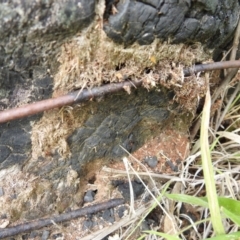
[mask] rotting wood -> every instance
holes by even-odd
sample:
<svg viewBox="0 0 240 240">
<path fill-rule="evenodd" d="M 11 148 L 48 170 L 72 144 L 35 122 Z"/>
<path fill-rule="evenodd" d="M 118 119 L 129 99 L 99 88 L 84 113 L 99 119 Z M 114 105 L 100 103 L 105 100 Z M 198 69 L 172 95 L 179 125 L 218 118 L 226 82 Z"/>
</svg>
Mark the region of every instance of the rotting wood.
<svg viewBox="0 0 240 240">
<path fill-rule="evenodd" d="M 13 236 L 21 233 L 38 229 L 51 225 L 55 223 L 59 223 L 83 216 L 89 214 L 97 213 L 97 212 L 111 208 L 118 206 L 124 203 L 125 201 L 124 199 L 120 198 L 115 198 L 117 199 L 112 199 L 103 203 L 101 203 L 89 206 L 72 211 L 48 218 L 36 220 L 34 221 L 21 224 L 17 225 L 13 227 L 7 228 L 0 230 L 0 239 Z"/>
</svg>

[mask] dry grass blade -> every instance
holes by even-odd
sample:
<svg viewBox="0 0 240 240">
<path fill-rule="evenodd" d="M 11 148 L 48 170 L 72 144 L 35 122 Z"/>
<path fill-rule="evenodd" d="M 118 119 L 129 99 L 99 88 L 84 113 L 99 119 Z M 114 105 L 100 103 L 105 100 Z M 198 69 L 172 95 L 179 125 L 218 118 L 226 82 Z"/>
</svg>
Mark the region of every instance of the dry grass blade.
<svg viewBox="0 0 240 240">
<path fill-rule="evenodd" d="M 240 17 L 239 19 L 238 25 L 237 27 L 234 38 L 233 43 L 232 52 L 231 50 L 230 60 L 235 60 L 236 58 L 236 56 L 239 44 L 240 30 Z"/>
<path fill-rule="evenodd" d="M 214 103 L 221 93 L 223 91 L 224 91 L 229 84 L 229 83 L 237 73 L 238 72 L 238 68 L 234 69 L 233 69 L 230 71 L 228 73 L 224 80 L 223 80 L 221 84 L 215 91 L 212 97 L 212 102 Z M 233 45 L 230 57 L 231 62 L 232 61 L 236 59 L 236 54 L 238 49 L 240 34 L 240 17 L 239 20 L 238 25 L 237 27 L 234 38 Z"/>
<path fill-rule="evenodd" d="M 237 134 L 230 132 L 224 131 L 221 131 L 217 132 L 218 135 L 222 137 L 228 138 L 228 139 L 232 140 L 232 141 L 237 143 L 240 144 L 240 136 Z"/>
<path fill-rule="evenodd" d="M 156 198 L 152 192 L 144 182 L 140 176 L 139 176 L 138 172 L 136 172 L 134 168 L 130 165 L 129 166 L 131 169 L 133 171 L 140 181 L 144 186 L 147 191 L 152 197 L 158 205 L 162 210 L 166 216 L 167 217 L 171 220 L 174 221 L 174 219 L 170 216 L 168 212 L 162 205 L 163 204 L 160 204 L 159 200 Z M 136 161 L 134 158 L 133 159 Z M 138 162 L 139 164 L 139 161 Z"/>
<path fill-rule="evenodd" d="M 210 92 L 209 88 L 208 88 L 205 99 L 205 102 L 203 110 L 201 126 L 200 143 L 201 141 L 201 152 L 203 169 L 205 182 L 206 191 L 208 200 L 211 217 L 211 221 L 213 226 L 213 228 L 216 234 L 224 234 L 225 232 L 222 222 L 218 200 L 217 196 L 215 183 L 214 178 L 214 174 L 211 157 L 210 153 L 210 149 L 208 137 L 208 132 L 210 116 L 211 101 Z M 208 76 L 206 73 L 206 78 L 208 81 Z"/>
<path fill-rule="evenodd" d="M 150 206 L 154 204 L 154 200 L 153 200 L 148 203 L 148 204 L 140 206 L 136 211 L 135 213 L 136 214 L 131 216 L 129 215 L 123 218 L 123 219 L 109 227 L 107 227 L 89 235 L 83 238 L 80 239 L 82 240 L 97 240 L 102 239 L 108 235 L 121 228 L 121 227 L 125 227 L 137 221 L 141 216 L 149 211 Z"/>
<path fill-rule="evenodd" d="M 128 179 L 130 192 L 130 216 L 135 214 L 134 205 L 134 195 L 132 183 L 130 178 L 129 169 L 129 165 L 128 161 L 126 157 L 124 157 L 123 160 L 124 165 L 127 172 Z"/>
<path fill-rule="evenodd" d="M 233 102 L 237 94 L 239 93 L 240 89 L 240 81 L 235 89 L 233 94 L 231 94 L 231 96 L 221 115 L 219 119 L 217 119 L 217 122 L 215 126 L 215 131 L 217 131 L 217 130 L 221 124 L 225 116 L 229 110 L 229 109 Z"/>
<path fill-rule="evenodd" d="M 147 172 L 138 172 L 139 176 L 149 176 L 151 178 L 159 178 L 160 180 L 165 182 L 166 181 L 171 180 L 173 182 L 178 181 L 182 181 L 182 180 L 186 181 L 190 181 L 192 179 L 188 179 L 178 178 L 180 177 L 170 175 L 162 174 Z M 126 171 L 120 170 L 109 168 L 105 166 L 102 170 L 106 172 L 118 174 L 116 177 L 118 177 L 118 175 L 127 175 L 127 173 Z M 136 174 L 132 171 L 127 172 L 129 173 L 130 175 L 134 175 Z"/>
<path fill-rule="evenodd" d="M 221 83 L 219 87 L 216 89 L 212 97 L 212 103 L 213 103 L 218 99 L 219 95 L 223 93 L 226 89 L 232 79 L 234 78 L 238 71 L 238 69 L 232 69 L 227 75 Z"/>
</svg>

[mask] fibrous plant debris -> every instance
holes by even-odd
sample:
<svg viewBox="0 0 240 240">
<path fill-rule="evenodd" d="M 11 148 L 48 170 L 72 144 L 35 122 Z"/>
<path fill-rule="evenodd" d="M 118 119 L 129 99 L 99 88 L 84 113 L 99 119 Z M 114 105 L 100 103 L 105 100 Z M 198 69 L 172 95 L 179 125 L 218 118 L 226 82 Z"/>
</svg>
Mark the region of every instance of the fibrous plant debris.
<svg viewBox="0 0 240 240">
<path fill-rule="evenodd" d="M 62 46 L 62 50 L 58 59 L 60 63 L 59 70 L 55 77 L 55 91 L 67 91 L 85 86 L 91 87 L 100 85 L 104 82 L 118 82 L 130 78 L 133 80 L 137 79 L 140 80 L 147 78 L 147 72 L 152 69 L 153 71 L 157 65 L 159 70 L 159 71 L 167 73 L 169 69 L 165 68 L 166 64 L 174 63 L 176 65 L 181 67 L 193 65 L 196 62 L 202 62 L 210 60 L 210 56 L 203 49 L 200 43 L 196 43 L 188 46 L 183 44 L 169 44 L 156 39 L 151 45 L 145 46 L 140 46 L 136 44 L 126 47 L 122 45 L 118 45 L 109 40 L 99 25 L 94 24 L 70 41 L 66 43 Z"/>
<path fill-rule="evenodd" d="M 211 54 L 204 51 L 203 47 L 199 42 L 191 45 L 177 44 L 169 44 L 156 39 L 151 45 L 145 46 L 134 44 L 128 47 L 116 44 L 108 39 L 101 27 L 101 23 L 102 19 L 97 17 L 93 24 L 63 45 L 59 54 L 58 60 L 60 64 L 58 71 L 54 77 L 54 91 L 53 96 L 59 96 L 75 89 L 90 88 L 104 84 L 104 83 L 121 82 L 127 80 L 136 81 L 142 81 L 144 87 L 149 88 L 155 87 L 159 82 L 176 91 L 176 99 L 188 110 L 193 111 L 197 104 L 198 96 L 202 95 L 204 91 L 204 84 L 201 80 L 192 82 L 190 81 L 183 82 L 182 69 L 187 66 L 190 66 L 197 62 L 202 62 L 211 60 Z M 52 140 L 46 140 L 51 149 L 59 140 L 52 136 L 61 134 L 56 132 L 54 126 L 50 129 L 45 133 L 46 125 L 53 124 L 55 120 L 50 121 L 51 117 L 63 119 L 68 117 L 70 112 L 74 112 L 74 108 L 64 108 L 61 113 L 49 114 L 44 114 L 44 118 L 34 127 L 34 132 L 38 134 L 39 131 L 46 136 L 51 136 Z M 72 130 L 80 125 L 72 124 L 72 121 L 65 121 L 61 128 L 60 132 L 66 132 L 60 137 L 63 138 L 70 134 Z M 40 126 L 45 126 L 41 131 Z M 189 99 L 185 105 L 185 99 Z M 171 75 L 171 81 L 168 80 Z M 78 123 L 82 124 L 82 120 Z M 66 152 L 65 150 L 59 152 Z"/>
</svg>

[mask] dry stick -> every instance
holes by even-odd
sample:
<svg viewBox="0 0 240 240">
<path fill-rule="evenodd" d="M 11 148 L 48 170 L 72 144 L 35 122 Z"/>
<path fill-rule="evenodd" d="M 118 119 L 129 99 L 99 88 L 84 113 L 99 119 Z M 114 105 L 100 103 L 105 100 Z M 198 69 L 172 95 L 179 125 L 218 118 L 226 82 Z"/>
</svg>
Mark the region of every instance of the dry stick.
<svg viewBox="0 0 240 240">
<path fill-rule="evenodd" d="M 55 216 L 49 218 L 41 219 L 31 222 L 29 222 L 17 225 L 13 227 L 7 228 L 0 230 L 0 239 L 12 236 L 28 231 L 30 231 L 42 228 L 53 224 L 71 220 L 72 219 L 80 217 L 85 215 L 90 214 L 96 213 L 100 211 L 115 207 L 124 203 L 124 199 L 116 198 L 118 199 L 112 199 L 106 202 L 97 204 L 90 206 L 82 208 Z"/>
<path fill-rule="evenodd" d="M 109 93 L 113 93 L 121 90 L 127 87 L 133 87 L 141 85 L 143 81 L 131 81 L 129 82 L 113 83 L 90 89 L 91 90 L 84 89 L 81 91 L 76 91 L 60 97 L 49 99 L 26 105 L 17 108 L 1 111 L 0 112 L 0 123 L 2 123 L 24 117 L 39 113 L 48 110 L 59 107 L 89 100 Z M 192 68 L 184 70 L 184 76 L 201 71 L 205 71 L 217 69 L 229 68 L 233 68 L 240 67 L 240 61 L 229 61 L 225 62 L 218 62 L 214 63 L 197 65 Z"/>
<path fill-rule="evenodd" d="M 2 123 L 31 115 L 55 108 L 75 103 L 82 102 L 98 97 L 100 97 L 108 93 L 114 93 L 123 89 L 126 87 L 133 87 L 132 83 L 136 86 L 141 85 L 142 81 L 134 81 L 134 82 L 125 82 L 108 84 L 98 87 L 93 88 L 89 90 L 83 89 L 79 95 L 79 91 L 75 91 L 63 96 L 55 98 L 44 100 L 34 103 L 22 106 L 17 108 L 1 111 L 0 112 L 0 123 Z"/>
<path fill-rule="evenodd" d="M 199 72 L 215 70 L 221 69 L 234 68 L 239 68 L 240 66 L 240 60 L 231 60 L 233 61 L 216 62 L 211 63 L 207 64 L 202 64 L 196 65 L 190 68 L 187 68 L 183 70 L 184 74 L 185 77 L 193 74 Z"/>
</svg>

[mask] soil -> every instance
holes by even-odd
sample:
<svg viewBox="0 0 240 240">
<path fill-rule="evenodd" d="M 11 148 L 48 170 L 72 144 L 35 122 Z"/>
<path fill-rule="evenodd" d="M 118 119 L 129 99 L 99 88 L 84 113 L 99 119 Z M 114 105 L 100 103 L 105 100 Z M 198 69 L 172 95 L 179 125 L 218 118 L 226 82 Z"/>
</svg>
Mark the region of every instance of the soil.
<svg viewBox="0 0 240 240">
<path fill-rule="evenodd" d="M 150 139 L 139 149 L 127 158 L 130 164 L 141 176 L 145 183 L 151 188 L 151 184 L 148 185 L 149 179 L 149 173 L 172 175 L 177 174 L 180 170 L 184 160 L 189 155 L 189 144 L 188 135 L 186 132 L 176 131 L 170 127 L 158 135 Z M 92 234 L 103 229 L 111 227 L 122 219 L 129 215 L 130 207 L 130 203 L 127 198 L 124 210 L 121 211 L 122 205 L 110 210 L 108 210 L 91 215 L 83 217 L 60 224 L 54 224 L 53 226 L 20 235 L 13 239 L 86 239 L 91 239 Z M 97 171 L 91 172 L 85 177 L 88 179 L 88 183 L 83 190 L 86 193 L 90 191 L 94 192 L 92 202 L 85 202 L 83 207 L 93 204 L 103 202 L 109 199 L 118 198 L 122 198 L 122 194 L 119 192 L 118 188 L 113 186 L 112 181 L 124 181 L 128 186 L 128 179 L 123 161 L 115 161 L 113 160 Z M 10 189 L 10 185 L 15 184 L 22 188 L 27 188 L 31 189 L 31 184 L 34 184 L 34 179 L 30 179 L 22 176 L 21 182 L 16 183 L 12 182 L 14 179 L 7 181 L 8 187 L 4 186 L 2 187 L 7 190 L 2 197 L 7 197 L 11 198 L 14 193 Z M 134 208 L 137 209 L 143 204 L 142 200 L 146 197 L 146 190 L 144 194 L 135 198 Z M 145 159 L 150 157 L 155 157 L 157 160 L 157 165 L 150 168 Z M 4 227 L 9 226 L 9 221 L 1 215 L 1 226 Z M 119 228 L 118 230 L 111 233 L 111 236 L 115 235 L 115 237 L 121 235 Z M 160 184 L 165 180 L 160 178 L 155 178 L 156 185 Z M 141 235 L 141 229 L 139 229 L 131 240 L 136 238 L 136 237 Z M 139 181 L 136 175 L 131 175 L 132 181 Z M 146 223 L 141 226 L 144 230 L 148 224 Z M 156 222 L 160 222 L 161 217 L 159 214 L 159 219 L 155 219 Z M 14 225 L 21 223 L 18 220 Z M 140 174 L 145 172 L 145 177 Z M 117 238 L 107 238 L 104 239 L 119 239 Z M 74 209 L 66 209 L 70 210 Z"/>
</svg>

